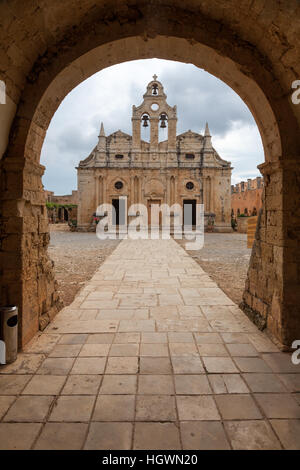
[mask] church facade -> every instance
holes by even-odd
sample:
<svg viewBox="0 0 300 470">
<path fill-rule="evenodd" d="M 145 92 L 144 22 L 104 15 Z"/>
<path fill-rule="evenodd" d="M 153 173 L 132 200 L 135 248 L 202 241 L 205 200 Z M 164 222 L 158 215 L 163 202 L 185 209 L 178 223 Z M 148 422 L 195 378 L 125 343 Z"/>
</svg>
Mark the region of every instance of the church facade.
<svg viewBox="0 0 300 470">
<path fill-rule="evenodd" d="M 128 208 L 133 204 L 142 203 L 148 208 L 149 222 L 152 204 L 180 205 L 184 213 L 188 204 L 194 225 L 196 203 L 204 204 L 205 222 L 213 220 L 214 231 L 231 232 L 231 164 L 221 158 L 213 147 L 210 133 L 207 123 L 204 135 L 189 131 L 179 135 L 176 134 L 177 120 L 177 108 L 167 105 L 167 98 L 162 85 L 154 74 L 153 80 L 149 83 L 141 105 L 132 107 L 132 136 L 119 130 L 106 137 L 102 123 L 97 145 L 86 159 L 80 162 L 77 168 L 78 182 L 78 230 L 90 230 L 95 228 L 94 216 L 99 205 L 105 203 L 111 204 L 116 208 L 115 225 L 120 224 L 119 215 L 120 201 L 126 198 Z M 142 134 L 147 129 L 149 133 L 148 139 L 142 138 Z M 161 132 L 165 132 L 165 138 L 160 138 Z"/>
</svg>

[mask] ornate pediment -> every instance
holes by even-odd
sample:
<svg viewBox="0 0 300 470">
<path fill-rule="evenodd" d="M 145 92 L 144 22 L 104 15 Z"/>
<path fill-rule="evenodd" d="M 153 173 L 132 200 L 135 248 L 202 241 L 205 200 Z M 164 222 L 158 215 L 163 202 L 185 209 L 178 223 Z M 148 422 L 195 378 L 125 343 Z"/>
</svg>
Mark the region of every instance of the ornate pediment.
<svg viewBox="0 0 300 470">
<path fill-rule="evenodd" d="M 183 138 L 194 138 L 198 139 L 203 140 L 203 136 L 200 134 L 190 130 L 187 131 L 183 133 L 178 135 L 177 138 L 179 140 L 181 140 Z"/>
<path fill-rule="evenodd" d="M 119 138 L 124 139 L 131 140 L 132 138 L 132 136 L 120 130 L 118 130 L 108 136 L 107 139 L 108 141 Z"/>
</svg>

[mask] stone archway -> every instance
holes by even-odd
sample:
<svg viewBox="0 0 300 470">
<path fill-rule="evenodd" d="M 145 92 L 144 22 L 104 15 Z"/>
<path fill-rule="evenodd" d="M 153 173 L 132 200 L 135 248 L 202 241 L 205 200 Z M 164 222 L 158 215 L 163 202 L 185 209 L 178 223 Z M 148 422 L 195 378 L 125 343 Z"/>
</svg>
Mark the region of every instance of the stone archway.
<svg viewBox="0 0 300 470">
<path fill-rule="evenodd" d="M 265 162 L 260 168 L 266 180 L 264 210 L 261 217 L 262 223 L 251 261 L 245 295 L 245 307 L 264 323 L 281 344 L 288 347 L 300 333 L 299 302 L 299 275 L 297 264 L 299 260 L 299 212 L 300 109 L 291 103 L 291 82 L 300 74 L 297 53 L 300 48 L 296 27 L 298 3 L 292 0 L 283 8 L 274 0 L 268 3 L 269 11 L 262 0 L 249 11 L 249 2 L 240 0 L 203 2 L 199 5 L 192 1 L 136 2 L 112 2 L 109 9 L 100 0 L 92 9 L 89 1 L 80 9 L 72 8 L 73 0 L 69 0 L 34 9 L 37 2 L 29 2 L 23 12 L 21 30 L 11 55 L 20 63 L 18 75 L 8 60 L 7 74 L 2 77 L 7 81 L 8 105 L 2 143 L 3 148 L 7 139 L 7 129 L 11 129 L 8 147 L 2 162 L 2 189 L 1 193 L 2 219 L 2 270 L 1 295 L 4 303 L 18 303 L 21 314 L 20 345 L 25 344 L 39 328 L 43 328 L 57 312 L 58 304 L 51 264 L 47 256 L 48 226 L 41 181 L 44 169 L 39 162 L 40 153 L 47 128 L 56 109 L 69 91 L 97 71 L 114 64 L 135 59 L 155 57 L 187 62 L 203 68 L 224 81 L 238 93 L 251 110 L 260 131 L 265 151 Z M 4 28 L 4 43 L 12 38 L 8 21 Z M 19 18 L 14 3 L 9 1 L 12 18 Z M 63 11 L 73 11 L 72 15 L 62 15 Z M 23 48 L 23 63 L 18 53 Z M 36 21 L 32 24 L 33 9 Z M 30 31 L 29 40 L 25 31 Z"/>
</svg>

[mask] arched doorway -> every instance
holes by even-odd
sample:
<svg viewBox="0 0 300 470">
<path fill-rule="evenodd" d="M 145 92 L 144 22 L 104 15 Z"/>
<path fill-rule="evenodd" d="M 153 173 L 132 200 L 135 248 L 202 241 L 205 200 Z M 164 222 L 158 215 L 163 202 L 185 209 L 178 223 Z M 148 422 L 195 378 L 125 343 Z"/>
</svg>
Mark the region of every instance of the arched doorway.
<svg viewBox="0 0 300 470">
<path fill-rule="evenodd" d="M 61 25 L 61 33 L 47 41 L 39 59 L 33 58 L 29 66 L 24 66 L 24 81 L 21 87 L 18 83 L 10 85 L 6 126 L 8 130 L 14 116 L 8 148 L 2 163 L 2 206 L 4 243 L 2 247 L 3 272 L 1 290 L 4 303 L 19 304 L 21 317 L 20 344 L 25 344 L 39 328 L 43 328 L 56 313 L 58 300 L 55 291 L 55 283 L 47 256 L 48 227 L 41 182 L 43 168 L 39 163 L 40 152 L 47 128 L 55 111 L 68 92 L 92 74 L 110 65 L 134 59 L 155 57 L 189 62 L 208 71 L 225 82 L 235 90 L 249 107 L 260 130 L 265 152 L 265 162 L 260 168 L 265 178 L 265 203 L 261 221 L 260 237 L 254 248 L 244 297 L 245 305 L 255 316 L 263 318 L 268 328 L 281 344 L 287 346 L 300 334 L 299 303 L 299 274 L 297 270 L 297 257 L 299 253 L 299 236 L 296 213 L 299 203 L 299 195 L 296 191 L 299 174 L 300 137 L 299 129 L 300 111 L 289 99 L 292 79 L 295 79 L 295 63 L 287 58 L 287 66 L 274 53 L 275 49 L 279 52 L 285 45 L 279 44 L 275 47 L 268 21 L 254 11 L 250 12 L 238 1 L 231 1 L 231 8 L 225 11 L 218 1 L 211 1 L 208 7 L 194 7 L 187 1 L 183 8 L 180 3 L 166 1 L 162 6 L 158 1 L 155 9 L 150 5 L 139 2 L 135 10 L 112 7 L 111 20 L 107 9 L 102 11 L 100 5 L 94 15 L 83 17 L 84 9 L 68 24 Z M 282 10 L 277 12 L 282 25 L 292 12 Z M 56 25 L 61 21 L 58 12 L 52 7 Z M 28 250 L 21 250 L 25 237 Z M 261 43 L 261 36 L 271 44 Z M 40 242 L 32 243 L 37 234 Z M 7 135 L 3 135 L 4 147 Z"/>
</svg>

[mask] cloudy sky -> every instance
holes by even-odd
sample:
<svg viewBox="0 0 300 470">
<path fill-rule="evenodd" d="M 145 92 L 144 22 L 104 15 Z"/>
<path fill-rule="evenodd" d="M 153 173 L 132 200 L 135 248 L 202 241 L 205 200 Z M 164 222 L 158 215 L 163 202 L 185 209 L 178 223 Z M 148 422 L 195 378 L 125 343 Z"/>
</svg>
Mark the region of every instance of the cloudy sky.
<svg viewBox="0 0 300 470">
<path fill-rule="evenodd" d="M 256 167 L 264 160 L 263 149 L 259 132 L 250 111 L 236 93 L 220 80 L 193 65 L 155 59 L 149 59 L 129 62 L 110 67 L 94 75 L 74 89 L 64 100 L 51 121 L 43 147 L 41 162 L 46 168 L 43 182 L 45 189 L 55 191 L 57 195 L 68 194 L 77 187 L 76 168 L 79 161 L 87 157 L 96 144 L 101 122 L 103 120 L 106 136 L 119 129 L 131 134 L 131 122 L 132 104 L 140 105 L 147 85 L 152 79 L 153 73 L 157 74 L 164 87 L 168 103 L 172 106 L 177 104 L 177 134 L 181 133 L 189 129 L 203 134 L 206 121 L 208 121 L 213 140 L 213 144 L 221 157 L 232 162 L 233 169 L 232 184 L 260 175 Z"/>
</svg>

